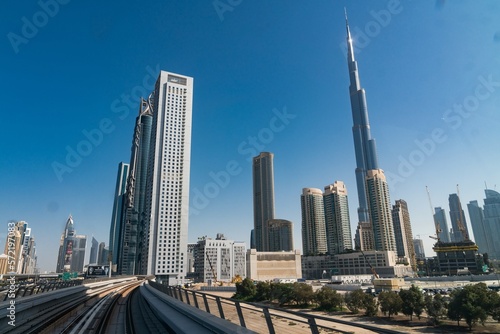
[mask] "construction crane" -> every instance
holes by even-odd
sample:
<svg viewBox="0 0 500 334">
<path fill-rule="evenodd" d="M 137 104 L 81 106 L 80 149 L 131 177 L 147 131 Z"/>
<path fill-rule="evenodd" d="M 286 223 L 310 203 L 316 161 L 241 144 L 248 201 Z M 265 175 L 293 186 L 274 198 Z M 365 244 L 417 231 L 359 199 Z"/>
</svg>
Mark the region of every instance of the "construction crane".
<svg viewBox="0 0 500 334">
<path fill-rule="evenodd" d="M 464 223 L 465 221 L 463 215 L 463 211 L 460 198 L 459 186 L 457 183 L 457 193 L 458 201 L 459 209 L 458 207 L 459 213 L 459 218 L 457 221 L 458 228 L 462 235 L 465 241 L 469 241 L 469 237 L 466 229 Z"/>
<path fill-rule="evenodd" d="M 431 238 L 437 240 L 438 244 L 440 241 L 440 234 L 442 231 L 442 230 L 438 222 L 437 222 L 433 207 L 429 190 L 427 186 L 426 185 L 426 189 L 428 197 L 430 207 L 435 227 L 436 235 L 436 237 L 432 236 L 428 236 Z"/>
<path fill-rule="evenodd" d="M 371 271 L 375 279 L 379 279 L 380 278 L 378 274 L 377 273 L 374 268 L 368 260 L 365 254 L 359 244 L 356 244 L 355 246 L 357 250 L 360 250 L 364 258 L 366 263 L 368 264 Z"/>
<path fill-rule="evenodd" d="M 207 253 L 205 249 L 205 251 L 206 257 L 208 261 L 212 274 L 214 278 L 214 283 L 217 284 L 217 276 L 215 271 L 212 265 L 211 261 L 209 257 L 208 252 Z"/>
</svg>

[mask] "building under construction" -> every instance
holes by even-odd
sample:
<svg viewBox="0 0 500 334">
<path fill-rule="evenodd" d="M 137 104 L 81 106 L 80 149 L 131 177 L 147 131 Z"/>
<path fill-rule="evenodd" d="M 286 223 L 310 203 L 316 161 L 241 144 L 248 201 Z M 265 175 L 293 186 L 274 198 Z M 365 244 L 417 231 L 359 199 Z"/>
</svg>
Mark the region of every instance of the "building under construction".
<svg viewBox="0 0 500 334">
<path fill-rule="evenodd" d="M 436 272 L 433 272 L 434 275 L 447 275 L 474 274 L 478 274 L 482 272 L 482 269 L 480 265 L 480 255 L 478 255 L 478 247 L 471 239 L 458 242 L 445 242 L 437 241 L 433 248 L 437 255 L 437 265 L 435 268 Z"/>
</svg>

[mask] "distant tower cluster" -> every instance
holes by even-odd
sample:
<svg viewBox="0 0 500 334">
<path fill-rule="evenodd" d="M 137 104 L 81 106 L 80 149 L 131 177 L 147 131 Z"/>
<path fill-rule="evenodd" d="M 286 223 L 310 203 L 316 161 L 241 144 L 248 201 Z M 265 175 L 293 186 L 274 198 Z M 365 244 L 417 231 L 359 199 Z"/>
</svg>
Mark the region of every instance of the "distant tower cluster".
<svg viewBox="0 0 500 334">
<path fill-rule="evenodd" d="M 0 254 L 0 275 L 12 272 L 19 274 L 34 274 L 36 271 L 37 258 L 36 251 L 35 238 L 33 237 L 32 230 L 25 221 L 12 221 L 8 223 L 9 229 L 6 240 L 4 254 Z M 14 246 L 8 244 L 13 242 Z"/>
<path fill-rule="evenodd" d="M 258 252 L 270 252 L 289 251 L 293 250 L 293 224 L 291 221 L 275 218 L 274 191 L 274 166 L 273 164 L 274 154 L 269 152 L 261 152 L 258 156 L 254 157 L 252 166 L 253 176 L 253 194 L 254 228 L 251 233 L 250 242 L 251 248 L 255 247 Z"/>
<path fill-rule="evenodd" d="M 490 259 L 500 260 L 500 193 L 490 189 L 485 189 L 485 196 L 483 209 L 478 205 L 477 201 L 471 201 L 468 205 L 468 209 L 475 240 L 479 248 L 479 252 L 483 253 L 487 253 Z"/>
<path fill-rule="evenodd" d="M 60 241 L 58 260 L 56 270 L 57 273 L 68 272 L 83 272 L 86 244 L 86 235 L 77 235 L 75 230 L 74 223 L 72 216 L 70 215 L 66 223 L 65 228 L 61 236 Z"/>
<path fill-rule="evenodd" d="M 302 228 L 303 250 L 304 255 L 335 254 L 343 253 L 347 250 L 352 249 L 352 244 L 347 192 L 345 185 L 342 181 L 337 181 L 332 184 L 325 186 L 323 193 L 320 189 L 312 188 L 304 188 L 301 195 L 302 223 Z"/>
<path fill-rule="evenodd" d="M 193 78 L 161 70 L 154 89 L 147 100 L 142 99 L 135 127 L 131 152 L 130 164 L 120 164 L 118 174 L 110 236 L 110 249 L 113 266 L 118 274 L 137 274 L 156 275 L 158 281 L 173 284 L 181 283 L 185 280 L 187 261 L 187 243 L 190 167 Z"/>
</svg>

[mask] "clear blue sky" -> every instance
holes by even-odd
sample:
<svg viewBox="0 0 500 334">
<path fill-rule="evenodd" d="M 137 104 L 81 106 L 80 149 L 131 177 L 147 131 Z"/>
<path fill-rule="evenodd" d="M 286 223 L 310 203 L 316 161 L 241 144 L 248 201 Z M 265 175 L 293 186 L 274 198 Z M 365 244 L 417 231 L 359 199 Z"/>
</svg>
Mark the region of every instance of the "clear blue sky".
<svg viewBox="0 0 500 334">
<path fill-rule="evenodd" d="M 235 1 L 219 0 L 217 10 L 212 1 L 125 1 L 117 4 L 60 0 L 63 4 L 48 7 L 48 16 L 37 2 L 4 2 L 0 33 L 2 119 L 0 173 L 0 245 L 3 250 L 9 219 L 28 221 L 37 242 L 39 265 L 42 271 L 55 269 L 59 238 L 69 213 L 73 215 L 76 231 L 107 243 L 118 162 L 129 160 L 134 121 L 138 109 L 137 94 L 150 86 L 151 74 L 159 68 L 191 76 L 195 79 L 191 173 L 191 200 L 212 181 L 210 174 L 225 170 L 229 162 L 237 163 L 239 174 L 231 176 L 228 184 L 211 190 L 208 200 L 194 203 L 189 225 L 189 241 L 221 232 L 229 238 L 248 242 L 253 225 L 250 138 L 255 136 L 260 149 L 275 153 L 276 216 L 293 221 L 295 247 L 301 249 L 300 195 L 302 187 L 322 187 L 339 179 L 345 182 L 350 192 L 351 227 L 355 231 L 357 200 L 346 57 L 342 46 L 345 42 L 344 5 L 348 10 L 362 84 L 366 90 L 372 133 L 377 141 L 380 165 L 391 178 L 391 201 L 402 198 L 408 202 L 414 234 L 423 237 L 429 256 L 434 229 L 425 187 L 429 186 L 434 206 L 448 207 L 448 196 L 460 184 L 462 204 L 484 199 L 484 181 L 491 188 L 500 183 L 499 171 L 500 155 L 500 1 L 318 1 Z M 68 149 L 84 149 L 85 131 L 97 130 L 102 122 L 107 123 L 102 139 L 97 137 L 80 161 L 75 161 L 58 177 L 53 168 L 54 162 L 66 165 Z M 291 115 L 286 125 L 269 130 L 277 111 Z M 465 105 L 461 114 L 455 105 Z M 426 144 L 422 150 L 415 141 Z"/>
</svg>

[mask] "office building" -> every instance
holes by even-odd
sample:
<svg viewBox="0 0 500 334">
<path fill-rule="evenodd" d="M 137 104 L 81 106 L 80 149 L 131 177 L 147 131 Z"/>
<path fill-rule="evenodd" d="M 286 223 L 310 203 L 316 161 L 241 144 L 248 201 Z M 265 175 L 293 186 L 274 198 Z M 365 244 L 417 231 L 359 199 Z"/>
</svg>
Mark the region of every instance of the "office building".
<svg viewBox="0 0 500 334">
<path fill-rule="evenodd" d="M 72 216 L 70 215 L 66 223 L 65 228 L 61 236 L 60 241 L 58 261 L 57 263 L 56 272 L 60 273 L 63 272 L 83 272 L 86 244 L 86 236 L 82 235 L 77 235 L 75 230 L 74 223 Z"/>
<path fill-rule="evenodd" d="M 484 221 L 484 217 L 483 208 L 480 207 L 477 200 L 473 200 L 467 204 L 469 215 L 475 242 L 478 247 L 478 251 L 481 253 L 491 253 L 491 245 L 488 245 L 490 241 L 488 237 L 488 233 L 485 228 Z"/>
<path fill-rule="evenodd" d="M 425 252 L 424 248 L 423 241 L 422 239 L 413 239 L 413 243 L 416 257 L 418 260 L 425 259 Z"/>
<path fill-rule="evenodd" d="M 122 232 L 125 216 L 125 197 L 127 181 L 129 169 L 129 165 L 120 161 L 118 168 L 117 178 L 116 182 L 111 223 L 109 239 L 109 249 L 111 256 L 112 266 L 111 270 L 117 273 L 119 259 L 122 252 L 122 243 L 123 237 Z M 97 264 L 97 256 L 98 250 L 96 250 L 94 258 L 91 249 L 91 257 L 90 264 Z M 91 246 L 95 246 L 93 242 Z"/>
<path fill-rule="evenodd" d="M 104 242 L 100 242 L 102 243 L 99 243 L 98 252 L 97 264 L 100 265 L 109 265 L 110 258 L 109 257 L 109 248 L 105 247 L 105 243 Z"/>
<path fill-rule="evenodd" d="M 304 255 L 314 255 L 325 254 L 327 250 L 326 230 L 323 197 L 322 191 L 320 189 L 312 188 L 303 188 L 301 196 L 302 226 L 302 233 L 303 251 Z"/>
<path fill-rule="evenodd" d="M 269 252 L 289 251 L 293 251 L 293 223 L 290 221 L 282 219 L 271 219 L 267 221 L 268 228 Z"/>
<path fill-rule="evenodd" d="M 97 260 L 99 248 L 99 244 L 97 240 L 93 237 L 92 237 L 90 254 L 89 263 L 90 264 L 97 264 Z"/>
<path fill-rule="evenodd" d="M 369 201 L 368 206 L 373 230 L 375 250 L 384 251 L 397 251 L 396 246 L 389 194 L 388 187 L 385 176 L 382 170 L 378 169 L 379 170 L 371 170 L 367 171 L 366 184 L 367 197 Z"/>
<path fill-rule="evenodd" d="M 449 194 L 449 204 L 450 212 L 449 210 L 450 219 L 452 227 L 452 233 L 451 238 L 452 242 L 460 242 L 466 240 L 468 240 L 470 235 L 468 230 L 464 212 L 458 194 Z"/>
<path fill-rule="evenodd" d="M 141 215 L 141 203 L 135 208 L 134 217 L 138 222 L 139 247 L 141 252 L 137 258 L 140 274 L 155 275 L 158 282 L 174 285 L 184 283 L 186 274 L 189 203 L 192 110 L 193 88 L 193 78 L 165 71 L 161 71 L 150 99 L 148 108 L 152 114 L 151 132 L 147 166 L 147 181 L 144 187 L 145 195 L 144 201 L 145 215 Z M 137 183 L 134 197 L 142 197 L 141 191 Z M 132 152 L 141 156 L 140 161 L 142 162 L 146 152 Z M 132 173 L 134 167 L 131 163 L 131 174 L 138 178 L 139 171 Z"/>
<path fill-rule="evenodd" d="M 252 167 L 253 175 L 253 197 L 254 219 L 254 228 L 255 244 L 257 251 L 270 251 L 268 236 L 269 236 L 268 226 L 267 224 L 269 220 L 274 219 L 275 210 L 274 203 L 274 180 L 273 161 L 274 155 L 269 152 L 263 152 L 253 158 L 253 163 Z"/>
<path fill-rule="evenodd" d="M 415 270 L 417 269 L 416 256 L 414 247 L 412 230 L 408 208 L 406 201 L 401 199 L 396 201 L 392 208 L 392 217 L 393 221 L 395 238 L 396 244 L 397 254 L 400 259 L 409 259 L 411 267 Z"/>
<path fill-rule="evenodd" d="M 352 240 L 352 236 L 350 226 L 350 222 L 347 190 L 345 184 L 341 181 L 335 181 L 334 183 L 324 187 L 323 197 L 325 220 L 327 247 L 329 254 L 339 254 L 349 250 L 353 249 Z"/>
<path fill-rule="evenodd" d="M 194 272 L 198 281 L 207 283 L 212 282 L 231 282 L 237 276 L 242 278 L 246 277 L 246 246 L 244 242 L 239 242 L 230 240 L 226 240 L 223 234 L 218 234 L 215 239 L 205 237 L 199 238 L 198 243 L 193 247 L 194 263 Z"/>
<path fill-rule="evenodd" d="M 489 245 L 488 254 L 491 260 L 492 259 L 500 260 L 500 194 L 496 191 L 489 189 L 485 189 L 485 195 L 483 211 L 484 215 L 484 223 L 485 229 L 487 233 L 487 244 Z"/>
<path fill-rule="evenodd" d="M 434 210 L 435 210 L 434 217 L 434 222 L 438 231 L 438 236 L 437 236 L 439 240 L 446 243 L 451 242 L 450 232 L 447 221 L 446 214 L 445 210 L 440 207 L 435 207 Z"/>
</svg>

